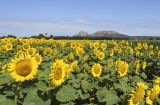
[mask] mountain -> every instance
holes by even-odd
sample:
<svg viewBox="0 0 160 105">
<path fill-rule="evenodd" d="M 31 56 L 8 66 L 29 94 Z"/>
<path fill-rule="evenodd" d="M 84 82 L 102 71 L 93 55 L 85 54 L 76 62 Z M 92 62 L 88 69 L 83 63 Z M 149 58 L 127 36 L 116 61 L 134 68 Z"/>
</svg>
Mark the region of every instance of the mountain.
<svg viewBox="0 0 160 105">
<path fill-rule="evenodd" d="M 92 34 L 92 37 L 105 37 L 118 38 L 124 38 L 128 37 L 128 35 L 122 34 L 118 32 L 114 31 L 109 31 L 103 30 L 105 31 L 98 31 Z"/>
<path fill-rule="evenodd" d="M 88 34 L 87 32 L 83 31 L 81 31 L 72 37 L 79 37 L 84 36 L 90 38 L 129 38 L 129 36 L 124 34 L 122 34 L 118 32 L 114 31 L 109 31 L 111 30 L 107 31 L 109 30 L 101 30 L 103 31 L 98 31 L 92 34 Z"/>
<path fill-rule="evenodd" d="M 89 34 L 88 33 L 84 31 L 81 31 L 74 36 L 88 36 Z"/>
<path fill-rule="evenodd" d="M 114 34 L 121 34 L 115 31 L 98 31 L 93 34 L 107 34 L 105 35 Z"/>
</svg>

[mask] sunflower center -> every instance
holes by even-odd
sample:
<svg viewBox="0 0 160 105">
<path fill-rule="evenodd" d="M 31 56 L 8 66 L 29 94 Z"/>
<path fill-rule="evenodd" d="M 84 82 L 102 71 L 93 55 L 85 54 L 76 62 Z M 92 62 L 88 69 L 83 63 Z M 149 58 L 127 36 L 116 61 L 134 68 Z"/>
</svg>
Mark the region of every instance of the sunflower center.
<svg viewBox="0 0 160 105">
<path fill-rule="evenodd" d="M 95 74 L 99 74 L 100 72 L 100 68 L 96 66 L 94 70 Z"/>
<path fill-rule="evenodd" d="M 62 76 L 62 68 L 58 67 L 57 67 L 54 72 L 54 79 L 56 80 L 60 80 Z"/>
<path fill-rule="evenodd" d="M 40 57 L 39 56 L 35 56 L 37 62 L 39 63 L 40 61 Z"/>
<path fill-rule="evenodd" d="M 29 45 L 27 44 L 25 45 L 24 46 L 25 49 L 29 49 Z"/>
<path fill-rule="evenodd" d="M 144 96 L 145 92 L 143 88 L 138 88 L 135 94 L 134 95 L 133 100 L 133 104 L 136 104 L 142 100 Z"/>
<path fill-rule="evenodd" d="M 11 45 L 7 45 L 7 48 L 10 49 L 11 49 Z"/>
<path fill-rule="evenodd" d="M 100 53 L 99 56 L 101 58 L 103 58 L 103 53 Z"/>
<path fill-rule="evenodd" d="M 22 76 L 26 76 L 30 74 L 32 69 L 32 67 L 29 61 L 25 60 L 24 61 L 20 61 L 19 64 L 18 62 L 15 68 L 16 71 L 18 75 Z"/>
<path fill-rule="evenodd" d="M 157 95 L 156 91 L 152 91 L 149 98 L 151 98 L 149 99 L 153 101 L 156 97 Z"/>
<path fill-rule="evenodd" d="M 2 51 L 6 51 L 6 47 L 2 46 L 1 49 Z"/>
<path fill-rule="evenodd" d="M 83 51 L 82 50 L 78 50 L 78 54 L 81 55 L 82 55 Z"/>
<path fill-rule="evenodd" d="M 121 66 L 120 67 L 120 71 L 122 74 L 125 73 L 126 69 L 124 65 L 123 65 Z"/>
</svg>

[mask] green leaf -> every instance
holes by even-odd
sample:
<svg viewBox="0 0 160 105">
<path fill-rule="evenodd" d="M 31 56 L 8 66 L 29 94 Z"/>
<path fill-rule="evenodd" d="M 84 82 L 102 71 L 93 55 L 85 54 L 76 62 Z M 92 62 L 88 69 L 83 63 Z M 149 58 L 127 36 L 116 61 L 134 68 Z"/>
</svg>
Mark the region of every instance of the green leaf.
<svg viewBox="0 0 160 105">
<path fill-rule="evenodd" d="M 45 100 L 45 101 L 40 98 L 37 93 L 37 89 L 35 88 L 30 88 L 27 95 L 24 99 L 24 101 L 23 105 L 50 105 L 51 103 L 51 101 L 49 100 Z"/>
<path fill-rule="evenodd" d="M 40 81 L 36 84 L 37 86 L 36 85 L 37 89 L 44 91 L 47 91 L 48 89 L 46 85 L 43 81 Z"/>
<path fill-rule="evenodd" d="M 98 102 L 105 102 L 108 104 L 106 105 L 110 105 L 117 104 L 120 100 L 120 99 L 117 95 L 116 91 L 114 89 L 108 90 L 104 88 L 101 90 L 97 91 L 96 95 L 98 100 L 100 101 Z"/>
<path fill-rule="evenodd" d="M 78 97 L 76 93 L 76 90 L 72 87 L 69 85 L 65 85 L 67 86 L 63 86 L 60 90 L 60 92 L 59 90 L 57 94 L 56 95 L 56 99 L 61 102 L 66 102 L 77 99 Z"/>
<path fill-rule="evenodd" d="M 147 79 L 147 76 L 144 72 L 139 75 L 144 79 Z"/>
<path fill-rule="evenodd" d="M 82 100 L 89 98 L 90 95 L 88 93 L 84 94 L 83 95 L 81 90 L 77 90 L 79 91 L 77 92 Z"/>
<path fill-rule="evenodd" d="M 142 79 L 138 76 L 137 75 L 132 77 L 131 76 L 131 80 L 135 82 L 139 82 L 142 81 L 143 83 L 143 79 Z"/>
<path fill-rule="evenodd" d="M 123 91 L 124 93 L 129 92 L 133 89 L 127 82 L 127 78 L 122 78 L 124 79 L 121 79 L 119 83 L 114 83 L 114 87 L 119 90 Z"/>
<path fill-rule="evenodd" d="M 4 73 L 0 74 L 0 85 L 2 85 L 10 82 L 11 80 L 11 79 L 8 73 Z"/>
<path fill-rule="evenodd" d="M 15 101 L 16 100 L 7 99 L 5 96 L 1 95 L 0 96 L 0 105 L 17 105 Z"/>
<path fill-rule="evenodd" d="M 63 103 L 60 103 L 60 105 L 75 105 L 75 103 L 73 102 L 67 102 Z"/>
<path fill-rule="evenodd" d="M 110 78 L 110 74 L 107 74 L 102 77 L 104 79 L 109 79 Z"/>
<path fill-rule="evenodd" d="M 70 78 L 73 79 L 69 81 L 72 85 L 73 87 L 77 89 L 80 88 L 80 83 L 79 79 L 74 79 L 74 77 Z"/>
<path fill-rule="evenodd" d="M 82 88 L 85 92 L 89 91 L 95 86 L 94 83 L 90 83 L 84 80 L 81 82 Z"/>
</svg>

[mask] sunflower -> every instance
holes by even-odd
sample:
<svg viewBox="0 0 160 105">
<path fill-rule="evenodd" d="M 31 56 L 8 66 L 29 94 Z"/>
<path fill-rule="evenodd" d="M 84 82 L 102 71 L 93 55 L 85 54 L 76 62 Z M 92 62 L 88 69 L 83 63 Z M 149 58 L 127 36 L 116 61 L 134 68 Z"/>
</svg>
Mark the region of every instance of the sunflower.
<svg viewBox="0 0 160 105">
<path fill-rule="evenodd" d="M 12 59 L 8 67 L 8 70 L 12 78 L 17 82 L 23 82 L 27 80 L 31 80 L 35 78 L 33 77 L 37 74 L 38 68 L 37 70 L 38 66 L 38 65 L 35 59 L 36 58 L 31 57 L 31 56 L 26 54 L 25 57 L 22 53 L 22 55 L 16 58 Z"/>
<path fill-rule="evenodd" d="M 68 65 L 62 60 L 57 60 L 53 63 L 50 75 L 51 83 L 56 87 L 60 86 L 65 80 L 67 75 L 68 69 Z"/>
<path fill-rule="evenodd" d="M 74 48 L 72 49 L 76 48 L 77 44 L 75 42 L 71 42 L 70 46 L 72 47 L 70 48 Z"/>
<path fill-rule="evenodd" d="M 94 54 L 97 56 L 101 51 L 97 49 L 94 49 Z"/>
<path fill-rule="evenodd" d="M 66 56 L 67 61 L 73 61 L 74 57 L 73 53 L 71 53 Z"/>
<path fill-rule="evenodd" d="M 47 55 L 53 54 L 52 53 L 52 49 L 50 48 L 45 48 L 44 50 L 44 54 Z"/>
<path fill-rule="evenodd" d="M 118 62 L 117 60 L 117 64 L 116 64 L 118 72 L 120 75 L 122 77 L 126 75 L 128 70 L 128 63 L 127 63 L 124 61 L 119 60 Z"/>
<path fill-rule="evenodd" d="M 94 44 L 90 42 L 89 45 L 90 48 L 93 48 L 94 46 Z"/>
<path fill-rule="evenodd" d="M 160 77 L 156 77 L 156 80 L 155 78 L 154 83 L 160 85 Z"/>
<path fill-rule="evenodd" d="M 89 55 L 85 55 L 83 58 L 84 63 L 85 62 L 89 60 Z"/>
<path fill-rule="evenodd" d="M 96 63 L 92 66 L 91 73 L 93 76 L 94 77 L 96 78 L 100 76 L 102 72 L 102 66 L 98 63 Z"/>
<path fill-rule="evenodd" d="M 1 69 L 2 72 L 8 72 L 8 64 L 4 64 Z"/>
<path fill-rule="evenodd" d="M 146 103 L 149 105 L 153 105 L 153 103 L 156 98 L 160 92 L 160 88 L 159 85 L 154 85 L 154 87 L 150 90 L 147 91 Z"/>
<path fill-rule="evenodd" d="M 36 49 L 34 48 L 29 48 L 27 51 L 28 54 L 32 56 L 34 56 L 36 52 Z"/>
<path fill-rule="evenodd" d="M 101 43 L 101 48 L 103 51 L 107 48 L 107 44 L 105 43 Z"/>
<path fill-rule="evenodd" d="M 145 69 L 147 65 L 148 64 L 144 61 L 142 64 L 142 69 L 145 70 Z"/>
<path fill-rule="evenodd" d="M 78 63 L 78 61 L 73 61 L 70 66 L 71 66 L 72 70 L 71 68 L 71 72 L 75 71 L 77 67 Z"/>
<path fill-rule="evenodd" d="M 83 48 L 78 47 L 76 50 L 77 55 L 80 56 L 84 53 L 84 52 Z"/>
<path fill-rule="evenodd" d="M 141 51 L 136 51 L 136 57 L 139 57 L 141 53 L 139 52 Z"/>
<path fill-rule="evenodd" d="M 140 68 L 140 60 L 135 60 L 134 65 L 134 66 L 136 70 L 137 73 Z"/>
<path fill-rule="evenodd" d="M 111 50 L 109 53 L 110 56 L 113 56 L 114 54 L 114 50 Z"/>
<path fill-rule="evenodd" d="M 23 51 L 18 51 L 15 57 L 18 58 L 22 56 L 26 56 L 27 53 Z"/>
<path fill-rule="evenodd" d="M 7 51 L 12 50 L 13 46 L 11 43 L 8 43 L 5 45 L 7 49 Z"/>
<path fill-rule="evenodd" d="M 28 50 L 30 48 L 30 44 L 28 43 L 26 43 L 22 46 L 23 50 Z"/>
<path fill-rule="evenodd" d="M 103 60 L 105 56 L 106 55 L 102 52 L 99 52 L 97 55 L 100 60 Z"/>
<path fill-rule="evenodd" d="M 3 45 L 3 46 L 0 47 L 0 51 L 2 52 L 6 52 L 7 51 L 7 47 Z"/>
<path fill-rule="evenodd" d="M 134 51 L 132 50 L 134 49 L 130 48 L 129 51 L 131 55 L 132 55 Z"/>
<path fill-rule="evenodd" d="M 94 48 L 97 49 L 99 48 L 99 42 L 98 41 L 94 43 Z"/>
<path fill-rule="evenodd" d="M 39 65 L 40 63 L 41 65 L 42 60 L 42 56 L 41 55 L 37 53 L 37 54 L 34 55 L 34 57 Z"/>
<path fill-rule="evenodd" d="M 142 47 L 143 47 L 141 43 L 137 43 L 137 45 L 138 49 L 142 49 Z"/>
<path fill-rule="evenodd" d="M 148 49 L 148 44 L 147 43 L 143 43 L 143 45 L 144 49 Z"/>
<path fill-rule="evenodd" d="M 112 67 L 114 64 L 113 60 L 111 59 L 110 59 L 107 61 L 108 67 Z"/>
<path fill-rule="evenodd" d="M 140 82 L 138 83 L 137 84 L 137 88 L 136 86 L 135 91 L 131 92 L 133 93 L 129 95 L 132 97 L 127 101 L 129 101 L 129 105 L 139 105 L 139 104 L 142 100 L 143 99 L 145 94 L 145 90 L 147 89 L 147 85 L 143 84 L 145 83 Z"/>
</svg>

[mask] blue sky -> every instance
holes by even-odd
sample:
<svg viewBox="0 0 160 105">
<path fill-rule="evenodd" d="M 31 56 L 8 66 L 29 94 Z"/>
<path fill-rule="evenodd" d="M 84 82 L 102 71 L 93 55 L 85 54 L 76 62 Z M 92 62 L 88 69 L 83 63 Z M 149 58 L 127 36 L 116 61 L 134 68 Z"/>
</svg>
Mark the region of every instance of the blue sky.
<svg viewBox="0 0 160 105">
<path fill-rule="evenodd" d="M 100 30 L 113 30 L 122 33 L 130 35 L 145 35 L 160 36 L 160 0 L 0 0 L 0 35 L 4 35 L 13 34 L 19 36 L 28 36 L 41 33 L 47 33 L 55 35 L 72 35 L 77 33 L 80 31 L 86 31 L 89 33 L 93 33 Z"/>
</svg>

